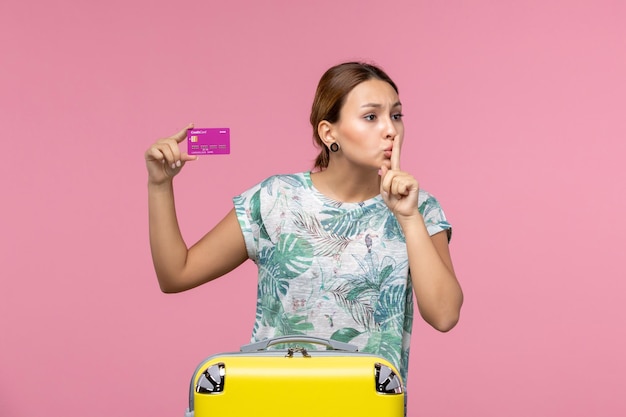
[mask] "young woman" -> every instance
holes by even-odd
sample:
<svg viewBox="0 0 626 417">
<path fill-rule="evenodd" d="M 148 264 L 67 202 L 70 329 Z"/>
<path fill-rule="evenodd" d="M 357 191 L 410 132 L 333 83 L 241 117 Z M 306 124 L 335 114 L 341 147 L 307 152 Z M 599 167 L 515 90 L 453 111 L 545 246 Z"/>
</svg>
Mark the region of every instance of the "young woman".
<svg viewBox="0 0 626 417">
<path fill-rule="evenodd" d="M 150 240 L 154 265 L 161 289 L 165 292 L 185 291 L 224 275 L 249 258 L 258 265 L 258 293 L 256 319 L 251 341 L 289 334 L 304 334 L 357 344 L 360 351 L 381 355 L 396 365 L 406 382 L 413 315 L 413 291 L 421 317 L 443 333 L 453 328 L 458 321 L 463 298 L 462 291 L 455 275 L 448 247 L 451 228 L 438 202 L 428 193 L 419 189 L 418 180 L 400 168 L 400 155 L 404 134 L 401 105 L 396 84 L 379 68 L 365 63 L 349 62 L 332 67 L 322 76 L 317 89 L 310 118 L 315 142 L 321 149 L 313 171 L 272 176 L 234 198 L 234 207 L 210 232 L 188 249 L 179 230 L 175 211 L 172 181 L 186 163 L 195 159 L 178 149 L 191 124 L 172 137 L 157 141 L 145 153 L 148 175 Z"/>
</svg>

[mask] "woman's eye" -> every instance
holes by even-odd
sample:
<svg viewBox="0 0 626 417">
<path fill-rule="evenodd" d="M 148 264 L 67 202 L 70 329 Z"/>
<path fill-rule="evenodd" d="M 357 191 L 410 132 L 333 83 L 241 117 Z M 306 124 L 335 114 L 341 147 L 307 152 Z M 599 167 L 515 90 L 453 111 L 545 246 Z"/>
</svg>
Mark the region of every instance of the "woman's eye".
<svg viewBox="0 0 626 417">
<path fill-rule="evenodd" d="M 371 121 L 375 120 L 376 116 L 373 114 L 369 114 L 363 117 L 367 120 L 370 121 Z"/>
<path fill-rule="evenodd" d="M 400 113 L 399 113 L 392 115 L 392 119 L 395 120 L 400 120 L 402 119 L 404 115 Z"/>
</svg>

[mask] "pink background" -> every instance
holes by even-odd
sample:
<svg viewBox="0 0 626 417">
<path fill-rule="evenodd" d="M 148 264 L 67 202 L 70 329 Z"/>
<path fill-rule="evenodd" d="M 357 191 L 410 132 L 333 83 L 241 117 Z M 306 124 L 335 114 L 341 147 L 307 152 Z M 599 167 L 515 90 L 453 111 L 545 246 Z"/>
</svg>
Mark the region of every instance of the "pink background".
<svg viewBox="0 0 626 417">
<path fill-rule="evenodd" d="M 186 406 L 189 377 L 199 360 L 211 354 L 235 350 L 248 341 L 254 315 L 256 269 L 250 262 L 228 276 L 178 296 L 159 293 L 148 247 L 146 175 L 142 152 L 155 140 L 178 130 L 192 120 L 198 127 L 231 127 L 232 155 L 207 157 L 187 166 L 176 182 L 178 212 L 185 237 L 192 244 L 231 208 L 231 197 L 271 174 L 307 170 L 315 156 L 307 117 L 317 81 L 327 67 L 348 59 L 365 59 L 383 66 L 400 86 L 407 132 L 402 165 L 442 202 L 454 229 L 451 251 L 466 297 L 460 324 L 449 334 L 439 334 L 420 321 L 415 324 L 409 384 L 409 403 L 411 416 L 623 416 L 626 412 L 625 276 L 623 262 L 626 202 L 623 160 L 626 152 L 626 3 L 621 1 L 336 1 L 190 1 L 168 2 L 116 0 L 104 2 L 3 0 L 0 4 L 0 127 L 4 144 L 1 161 L 0 412 L 1 416 L 181 416 Z"/>
</svg>

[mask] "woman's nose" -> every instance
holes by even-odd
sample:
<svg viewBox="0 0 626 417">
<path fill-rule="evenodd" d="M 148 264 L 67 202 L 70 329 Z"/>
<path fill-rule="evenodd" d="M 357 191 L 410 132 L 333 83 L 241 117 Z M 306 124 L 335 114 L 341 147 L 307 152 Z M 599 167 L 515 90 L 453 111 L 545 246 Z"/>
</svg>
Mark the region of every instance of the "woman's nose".
<svg viewBox="0 0 626 417">
<path fill-rule="evenodd" d="M 385 138 L 393 138 L 397 135 L 397 131 L 396 127 L 391 118 L 387 118 L 385 121 L 384 131 L 385 135 Z"/>
</svg>

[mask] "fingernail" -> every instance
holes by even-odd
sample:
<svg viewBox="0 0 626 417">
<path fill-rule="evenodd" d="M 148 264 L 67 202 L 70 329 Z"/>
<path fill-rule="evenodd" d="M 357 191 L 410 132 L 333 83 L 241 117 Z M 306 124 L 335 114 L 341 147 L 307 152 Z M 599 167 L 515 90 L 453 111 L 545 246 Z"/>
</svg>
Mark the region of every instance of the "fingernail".
<svg viewBox="0 0 626 417">
<path fill-rule="evenodd" d="M 181 167 L 182 164 L 180 160 L 179 159 L 176 163 L 177 168 L 178 167 Z"/>
<path fill-rule="evenodd" d="M 175 169 L 176 168 L 176 164 L 174 163 L 171 165 L 172 169 Z"/>
</svg>

